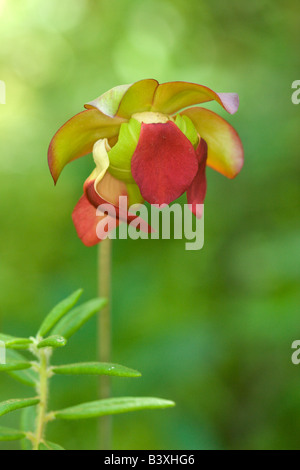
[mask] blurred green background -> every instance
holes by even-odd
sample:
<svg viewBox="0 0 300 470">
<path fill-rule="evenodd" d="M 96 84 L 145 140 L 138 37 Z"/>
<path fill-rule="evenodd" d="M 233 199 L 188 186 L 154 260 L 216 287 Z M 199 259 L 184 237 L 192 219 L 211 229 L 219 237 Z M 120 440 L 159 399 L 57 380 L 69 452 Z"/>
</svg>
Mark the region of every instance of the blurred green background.
<svg viewBox="0 0 300 470">
<path fill-rule="evenodd" d="M 171 410 L 138 412 L 114 418 L 114 448 L 120 449 L 300 449 L 300 368 L 291 363 L 291 343 L 300 337 L 299 312 L 299 227 L 299 107 L 291 103 L 291 83 L 299 78 L 299 3 L 295 0 L 212 1 L 196 0 L 0 0 L 0 78 L 7 86 L 6 105 L 0 105 L 0 195 L 1 219 L 0 242 L 0 330 L 15 335 L 33 335 L 39 323 L 54 304 L 78 287 L 85 288 L 84 301 L 96 295 L 96 248 L 85 248 L 77 238 L 70 215 L 82 192 L 82 184 L 93 168 L 91 155 L 67 167 L 55 189 L 48 170 L 46 157 L 49 141 L 59 126 L 82 109 L 83 104 L 116 85 L 152 77 L 161 81 L 184 80 L 204 84 L 220 92 L 237 92 L 240 96 L 240 111 L 231 117 L 216 105 L 208 105 L 229 121 L 239 132 L 245 148 L 245 166 L 238 178 L 232 181 L 209 169 L 205 217 L 205 245 L 202 251 L 184 251 L 184 241 L 115 241 L 113 249 L 113 361 L 142 370 L 142 379 L 113 379 L 113 394 L 157 396 L 175 400 L 178 406 Z M 50 424 L 47 437 L 69 449 L 96 449 L 96 421 L 92 420 L 78 423 Z M 52 384 L 51 408 L 59 408 L 96 398 L 97 379 L 55 378 Z M 71 340 L 67 349 L 56 356 L 58 362 L 96 359 L 95 319 Z M 31 395 L 31 391 L 1 375 L 0 400 Z M 19 412 L 1 418 L 1 425 L 18 426 Z M 0 449 L 17 448 L 17 444 L 1 444 Z"/>
</svg>

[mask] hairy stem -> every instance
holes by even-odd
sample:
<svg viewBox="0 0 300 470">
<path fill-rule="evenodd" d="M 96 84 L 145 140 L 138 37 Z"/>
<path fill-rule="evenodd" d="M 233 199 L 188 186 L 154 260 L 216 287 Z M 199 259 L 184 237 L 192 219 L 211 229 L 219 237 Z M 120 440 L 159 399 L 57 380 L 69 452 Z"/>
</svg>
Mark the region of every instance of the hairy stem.
<svg viewBox="0 0 300 470">
<path fill-rule="evenodd" d="M 39 382 L 37 386 L 37 391 L 39 396 L 40 402 L 38 405 L 38 410 L 36 423 L 36 427 L 34 435 L 34 441 L 33 450 L 39 450 L 39 445 L 43 439 L 45 431 L 47 421 L 46 417 L 47 411 L 48 389 L 48 359 L 47 352 L 42 349 L 38 351 L 39 365 Z"/>
<path fill-rule="evenodd" d="M 99 316 L 98 331 L 98 356 L 100 362 L 110 362 L 111 358 L 111 314 L 110 307 L 111 285 L 111 259 L 112 241 L 108 238 L 99 244 L 98 259 L 98 293 L 100 297 L 106 298 L 109 300 L 108 304 L 101 312 Z M 110 416 L 104 416 L 99 420 L 100 440 L 100 449 L 105 450 L 111 450 L 112 444 L 112 422 Z M 101 399 L 109 398 L 111 391 L 110 378 L 106 376 L 101 376 L 99 386 L 99 395 Z"/>
</svg>

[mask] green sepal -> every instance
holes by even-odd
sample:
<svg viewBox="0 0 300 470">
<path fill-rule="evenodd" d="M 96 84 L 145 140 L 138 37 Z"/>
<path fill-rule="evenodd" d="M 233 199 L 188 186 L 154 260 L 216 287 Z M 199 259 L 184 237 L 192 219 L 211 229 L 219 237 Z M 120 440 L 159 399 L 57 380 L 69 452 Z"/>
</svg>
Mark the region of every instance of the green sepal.
<svg viewBox="0 0 300 470">
<path fill-rule="evenodd" d="M 187 116 L 183 115 L 177 115 L 175 121 L 175 123 L 177 126 L 181 131 L 188 139 L 192 144 L 195 149 L 198 145 L 199 141 L 199 137 L 196 129 L 194 125 L 191 120 Z"/>
<path fill-rule="evenodd" d="M 135 183 L 127 183 L 126 186 L 127 189 L 129 206 L 131 206 L 135 204 L 142 204 L 144 203 L 144 199 L 141 194 L 140 190 L 137 184 Z"/>
<path fill-rule="evenodd" d="M 128 123 L 124 123 L 121 125 L 117 143 L 113 147 L 108 154 L 110 162 L 109 172 L 116 178 L 125 182 L 134 182 L 131 172 L 131 160 L 138 143 L 141 130 L 141 123 L 132 118 Z"/>
</svg>

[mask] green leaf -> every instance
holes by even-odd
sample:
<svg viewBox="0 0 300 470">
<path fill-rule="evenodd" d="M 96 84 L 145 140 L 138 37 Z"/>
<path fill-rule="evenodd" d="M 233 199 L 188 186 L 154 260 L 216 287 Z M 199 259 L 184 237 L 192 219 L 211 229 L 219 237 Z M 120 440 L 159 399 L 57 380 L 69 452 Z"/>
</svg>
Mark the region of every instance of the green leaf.
<svg viewBox="0 0 300 470">
<path fill-rule="evenodd" d="M 35 387 L 38 379 L 38 376 L 36 372 L 32 369 L 33 368 L 25 370 L 8 372 L 11 377 L 28 386 Z M 13 350 L 8 350 L 7 353 L 7 361 L 27 362 L 26 358 L 18 352 Z"/>
<path fill-rule="evenodd" d="M 33 342 L 31 339 L 27 338 L 19 338 L 7 335 L 1 334 L 0 335 L 0 341 L 3 341 L 7 349 L 28 349 L 29 347 Z"/>
<path fill-rule="evenodd" d="M 23 408 L 31 406 L 33 406 L 39 403 L 39 399 L 35 398 L 30 398 L 28 399 L 13 399 L 3 402 L 0 403 L 0 416 L 2 416 L 10 412 Z"/>
<path fill-rule="evenodd" d="M 47 316 L 43 322 L 38 332 L 38 336 L 45 336 L 59 321 L 78 301 L 84 290 L 80 289 L 73 293 L 68 297 L 55 306 Z"/>
<path fill-rule="evenodd" d="M 140 372 L 117 364 L 105 363 L 100 363 L 93 362 L 89 363 L 81 363 L 65 365 L 57 366 L 52 367 L 52 371 L 56 374 L 61 375 L 102 375 L 124 377 L 139 377 L 141 376 Z"/>
<path fill-rule="evenodd" d="M 102 298 L 97 298 L 85 303 L 69 312 L 65 317 L 61 319 L 54 329 L 52 334 L 57 334 L 62 336 L 67 339 L 68 339 L 82 327 L 91 317 L 97 313 L 107 304 L 107 300 Z"/>
<path fill-rule="evenodd" d="M 21 412 L 20 428 L 22 432 L 27 433 L 34 433 L 36 424 L 37 414 L 37 407 L 33 406 L 35 407 L 32 407 L 24 408 Z M 25 438 L 21 440 L 21 444 L 22 450 L 32 450 L 32 442 Z"/>
<path fill-rule="evenodd" d="M 52 450 L 61 451 L 66 450 L 59 445 L 49 441 L 45 441 L 39 444 L 39 450 L 48 450 L 46 451 Z"/>
<path fill-rule="evenodd" d="M 25 370 L 31 368 L 31 364 L 27 362 L 13 362 L 5 364 L 0 364 L 0 372 L 7 372 L 14 371 Z"/>
<path fill-rule="evenodd" d="M 145 397 L 140 398 L 136 397 L 125 397 L 121 398 L 112 398 L 86 403 L 55 412 L 54 413 L 55 418 L 59 419 L 72 420 L 83 419 L 122 413 L 139 410 L 148 409 L 156 409 L 172 407 L 175 405 L 174 402 L 162 399 Z"/>
<path fill-rule="evenodd" d="M 67 341 L 64 337 L 57 335 L 53 335 L 55 336 L 51 336 L 39 342 L 37 346 L 38 349 L 49 347 L 53 348 L 57 348 L 62 347 L 66 345 Z"/>
<path fill-rule="evenodd" d="M 24 433 L 21 431 L 3 427 L 0 427 L 0 441 L 11 441 L 23 439 L 25 437 L 25 433 Z"/>
</svg>

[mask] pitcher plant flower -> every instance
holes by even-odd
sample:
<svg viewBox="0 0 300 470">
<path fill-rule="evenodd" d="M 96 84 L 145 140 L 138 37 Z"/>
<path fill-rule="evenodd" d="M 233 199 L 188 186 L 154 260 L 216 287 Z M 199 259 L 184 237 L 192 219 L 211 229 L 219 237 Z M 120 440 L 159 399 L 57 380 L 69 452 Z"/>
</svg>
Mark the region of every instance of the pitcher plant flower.
<svg viewBox="0 0 300 470">
<path fill-rule="evenodd" d="M 93 101 L 84 105 L 86 109 L 73 117 L 60 128 L 51 141 L 48 153 L 49 168 L 55 183 L 66 165 L 76 159 L 92 152 L 96 167 L 84 184 L 84 193 L 73 211 L 73 220 L 78 234 L 85 245 L 91 246 L 101 241 L 96 235 L 96 228 L 100 215 L 96 213 L 96 208 L 101 204 L 106 204 L 108 217 L 115 217 L 116 225 L 122 221 L 130 222 L 136 217 L 127 211 L 132 204 L 142 204 L 146 201 L 151 204 L 160 205 L 169 204 L 185 193 L 190 208 L 197 217 L 201 217 L 206 191 L 206 166 L 210 167 L 229 178 L 234 178 L 241 170 L 244 158 L 242 143 L 237 133 L 230 124 L 217 114 L 210 110 L 193 106 L 214 100 L 222 106 L 228 113 L 233 114 L 237 111 L 239 103 L 238 95 L 234 93 L 217 93 L 203 85 L 179 81 L 159 84 L 155 79 L 145 79 L 129 85 L 122 85 L 111 89 Z M 127 210 L 120 209 L 119 204 L 119 196 L 127 196 Z M 114 209 L 110 214 L 109 207 Z"/>
</svg>

